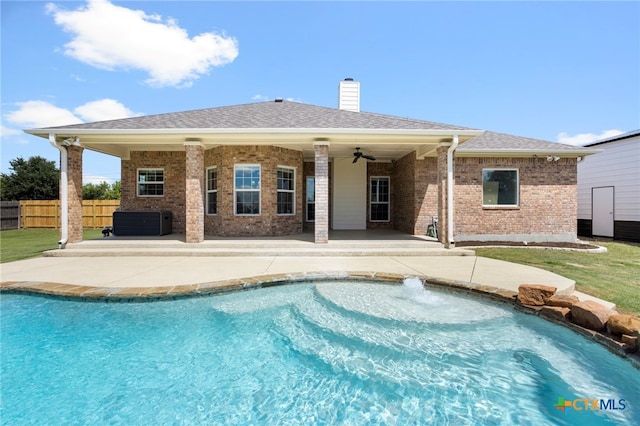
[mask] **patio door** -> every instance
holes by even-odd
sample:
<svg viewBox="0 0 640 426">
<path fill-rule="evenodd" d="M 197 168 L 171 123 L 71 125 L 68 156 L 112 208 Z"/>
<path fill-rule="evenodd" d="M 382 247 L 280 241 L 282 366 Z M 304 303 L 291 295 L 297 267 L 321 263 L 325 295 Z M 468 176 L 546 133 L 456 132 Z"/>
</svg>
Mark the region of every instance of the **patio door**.
<svg viewBox="0 0 640 426">
<path fill-rule="evenodd" d="M 361 160 L 354 164 L 352 158 L 334 158 L 332 162 L 333 171 L 332 176 L 332 229 L 337 230 L 366 230 L 367 197 L 367 164 L 366 160 Z"/>
<path fill-rule="evenodd" d="M 609 237 L 614 238 L 614 187 L 601 187 L 599 188 L 592 188 L 592 234 L 595 236 Z"/>
</svg>

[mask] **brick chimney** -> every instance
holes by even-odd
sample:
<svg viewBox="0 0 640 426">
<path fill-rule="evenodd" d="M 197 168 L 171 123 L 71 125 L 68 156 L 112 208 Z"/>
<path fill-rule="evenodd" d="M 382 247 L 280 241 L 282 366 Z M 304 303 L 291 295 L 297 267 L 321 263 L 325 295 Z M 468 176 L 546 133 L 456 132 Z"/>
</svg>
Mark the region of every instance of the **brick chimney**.
<svg viewBox="0 0 640 426">
<path fill-rule="evenodd" d="M 341 110 L 351 111 L 356 112 L 360 112 L 360 83 L 352 79 L 354 78 L 346 78 L 339 83 L 339 104 L 338 108 Z"/>
</svg>

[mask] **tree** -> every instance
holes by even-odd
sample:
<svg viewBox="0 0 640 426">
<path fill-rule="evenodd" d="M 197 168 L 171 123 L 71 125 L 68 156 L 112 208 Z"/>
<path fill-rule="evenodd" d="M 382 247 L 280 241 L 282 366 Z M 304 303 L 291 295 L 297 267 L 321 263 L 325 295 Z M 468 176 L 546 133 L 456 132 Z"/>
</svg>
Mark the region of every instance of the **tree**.
<svg viewBox="0 0 640 426">
<path fill-rule="evenodd" d="M 117 181 L 112 184 L 110 189 L 107 194 L 107 199 L 121 199 L 121 181 Z"/>
<path fill-rule="evenodd" d="M 110 185 L 104 181 L 99 184 L 94 184 L 90 183 L 83 185 L 83 189 L 82 193 L 83 199 L 88 200 L 107 200 L 120 199 L 121 191 L 121 185 L 119 181 L 116 182 Z"/>
<path fill-rule="evenodd" d="M 0 199 L 7 201 L 32 200 L 53 200 L 59 198 L 59 171 L 56 167 L 55 161 L 51 161 L 39 156 L 35 156 L 25 160 L 21 157 L 14 159 L 9 162 L 12 170 L 10 174 L 0 173 Z"/>
</svg>

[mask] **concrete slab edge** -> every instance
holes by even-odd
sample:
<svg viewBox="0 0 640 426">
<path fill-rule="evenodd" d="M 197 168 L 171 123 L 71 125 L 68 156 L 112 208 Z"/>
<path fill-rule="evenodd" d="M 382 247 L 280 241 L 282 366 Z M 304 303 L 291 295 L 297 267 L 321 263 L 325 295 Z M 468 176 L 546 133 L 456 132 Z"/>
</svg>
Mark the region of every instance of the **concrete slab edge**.
<svg viewBox="0 0 640 426">
<path fill-rule="evenodd" d="M 329 280 L 366 281 L 400 284 L 407 278 L 419 278 L 426 288 L 435 288 L 442 290 L 468 294 L 490 299 L 496 302 L 511 305 L 514 309 L 524 313 L 538 316 L 546 320 L 569 328 L 603 346 L 616 355 L 628 360 L 635 367 L 640 370 L 640 353 L 629 350 L 628 346 L 615 336 L 585 328 L 567 320 L 540 314 L 541 308 L 521 305 L 516 301 L 517 293 L 510 290 L 479 284 L 422 275 L 373 272 L 313 272 L 276 274 L 201 283 L 188 285 L 149 287 L 130 287 L 118 288 L 86 286 L 38 281 L 0 282 L 0 293 L 9 294 L 22 294 L 49 297 L 75 301 L 111 303 L 139 303 L 218 295 L 231 292 L 236 292 L 282 285 L 286 283 L 304 283 Z"/>
</svg>

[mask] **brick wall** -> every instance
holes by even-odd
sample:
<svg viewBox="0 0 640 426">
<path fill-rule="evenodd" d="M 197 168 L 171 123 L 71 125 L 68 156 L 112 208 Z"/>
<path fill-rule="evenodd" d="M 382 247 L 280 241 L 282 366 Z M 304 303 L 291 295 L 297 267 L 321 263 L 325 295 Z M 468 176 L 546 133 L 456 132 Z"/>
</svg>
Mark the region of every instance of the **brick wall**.
<svg viewBox="0 0 640 426">
<path fill-rule="evenodd" d="M 185 233 L 186 229 L 185 180 L 185 152 L 173 152 L 163 151 L 159 152 L 143 151 L 132 151 L 129 160 L 121 160 L 121 189 L 122 193 L 121 206 L 122 211 L 169 210 L 173 215 L 172 228 L 174 233 Z M 137 197 L 137 172 L 138 168 L 164 168 L 164 197 Z"/>
<path fill-rule="evenodd" d="M 412 152 L 393 163 L 393 167 L 392 180 L 394 184 L 393 204 L 392 215 L 395 229 L 402 232 L 413 234 L 415 221 L 415 182 L 416 162 L 415 153 Z"/>
<path fill-rule="evenodd" d="M 564 159 L 550 163 L 544 158 L 474 158 L 460 157 L 455 160 L 454 176 L 455 224 L 454 235 L 456 241 L 484 239 L 488 240 L 567 241 L 576 239 L 577 215 L 577 163 L 575 159 Z M 204 151 L 204 168 L 218 166 L 218 215 L 204 217 L 204 234 L 226 236 L 272 236 L 300 233 L 305 228 L 313 229 L 313 224 L 307 224 L 304 219 L 306 176 L 315 175 L 315 164 L 311 162 L 303 163 L 302 152 L 271 146 L 225 146 Z M 367 176 L 391 176 L 391 223 L 367 223 L 368 228 L 389 228 L 412 234 L 425 235 L 433 216 L 440 216 L 440 236 L 446 232 L 446 146 L 438 158 L 416 159 L 413 152 L 393 163 L 368 163 Z M 131 160 L 122 160 L 122 210 L 170 210 L 173 214 L 173 232 L 185 233 L 186 214 L 185 193 L 185 152 L 131 152 Z M 482 168 L 518 168 L 520 181 L 520 205 L 515 208 L 482 207 Z M 261 216 L 234 216 L 233 172 L 235 164 L 261 164 Z M 295 167 L 296 171 L 296 214 L 291 216 L 278 216 L 276 208 L 277 166 Z M 165 172 L 165 195 L 161 197 L 138 197 L 136 193 L 137 168 L 163 168 Z M 81 156 L 73 155 L 68 167 L 81 170 Z"/>
<path fill-rule="evenodd" d="M 437 198 L 438 194 L 437 179 L 437 158 L 427 158 L 425 159 L 416 161 L 416 168 L 415 177 L 416 181 L 414 191 L 416 216 L 413 233 L 417 235 L 426 235 L 428 226 L 432 224 L 434 216 L 438 216 L 438 211 Z"/>
<path fill-rule="evenodd" d="M 437 165 L 435 158 L 428 158 L 421 160 L 417 160 L 413 152 L 393 163 L 392 182 L 394 192 L 392 197 L 393 209 L 392 217 L 394 228 L 399 231 L 417 235 L 426 235 L 428 226 L 432 224 L 432 218 L 437 215 L 438 210 Z"/>
<path fill-rule="evenodd" d="M 565 241 L 576 240 L 577 224 L 577 159 L 561 159 L 557 162 L 548 163 L 545 158 L 470 158 L 462 157 L 455 160 L 455 241 L 474 240 Z M 520 189 L 519 207 L 482 207 L 482 168 L 514 168 L 519 170 Z"/>
<path fill-rule="evenodd" d="M 218 169 L 218 214 L 204 216 L 204 231 L 206 235 L 231 236 L 268 236 L 294 234 L 302 232 L 303 205 L 303 161 L 301 152 L 270 146 L 225 146 L 204 151 L 204 170 L 215 165 Z M 141 210 L 170 210 L 173 214 L 173 233 L 186 233 L 186 152 L 131 152 L 131 160 L 122 160 L 122 196 L 121 209 L 126 211 Z M 261 164 L 261 216 L 234 216 L 234 164 Z M 296 167 L 296 214 L 291 216 L 277 215 L 276 205 L 277 193 L 277 166 Z M 163 168 L 165 175 L 165 193 L 163 197 L 138 197 L 136 190 L 138 168 Z M 202 188 L 206 188 L 203 180 Z"/>
<path fill-rule="evenodd" d="M 185 187 L 186 193 L 186 198 L 185 202 L 186 206 L 186 243 L 198 243 L 204 241 L 204 219 L 205 169 L 203 168 L 204 160 L 204 147 L 198 142 L 185 144 L 186 167 L 186 183 Z"/>
<path fill-rule="evenodd" d="M 270 236 L 296 234 L 302 232 L 304 189 L 303 162 L 302 152 L 288 149 L 270 146 L 223 146 L 205 151 L 204 169 L 217 165 L 218 181 L 218 202 L 217 215 L 205 215 L 205 234 L 223 236 Z M 235 164 L 261 164 L 261 214 L 257 216 L 234 216 L 234 168 Z M 295 215 L 277 215 L 277 166 L 285 166 L 295 168 L 296 189 L 295 194 Z"/>
</svg>

